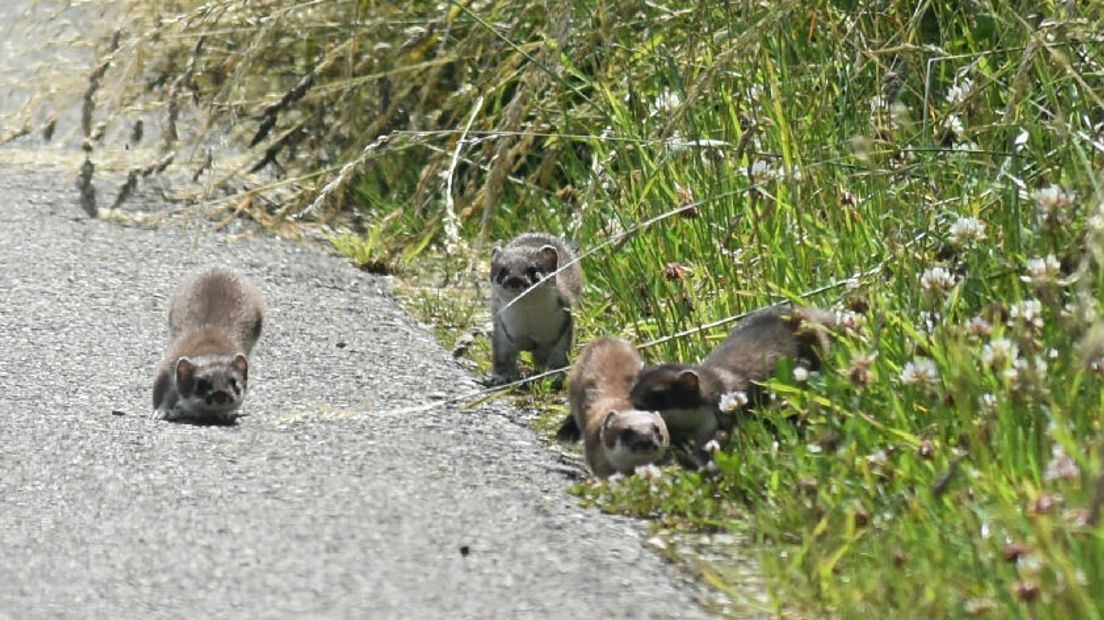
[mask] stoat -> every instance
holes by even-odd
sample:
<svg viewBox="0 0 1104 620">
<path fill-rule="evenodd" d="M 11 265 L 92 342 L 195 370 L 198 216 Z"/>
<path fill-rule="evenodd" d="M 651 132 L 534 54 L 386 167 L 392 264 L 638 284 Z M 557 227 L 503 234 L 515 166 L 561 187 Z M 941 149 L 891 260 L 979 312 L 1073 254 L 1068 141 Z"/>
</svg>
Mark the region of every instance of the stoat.
<svg viewBox="0 0 1104 620">
<path fill-rule="evenodd" d="M 731 427 L 732 417 L 721 413 L 721 399 L 725 394 L 743 391 L 753 405 L 757 401 L 758 389 L 755 383 L 770 378 L 781 358 L 789 358 L 815 369 L 819 367 L 818 348 L 825 349 L 828 341 L 824 329 L 835 324 L 833 314 L 816 309 L 784 306 L 760 311 L 741 321 L 724 341 L 697 365 L 665 364 L 642 370 L 630 391 L 630 400 L 636 408 L 660 412 L 667 425 L 673 445 L 687 445 L 698 450 L 711 439 L 719 428 Z"/>
<path fill-rule="evenodd" d="M 514 238 L 506 246 L 492 250 L 491 265 L 493 333 L 492 338 L 493 369 L 490 384 L 503 384 L 517 378 L 517 359 L 520 351 L 531 351 L 537 370 L 567 367 L 567 353 L 573 338 L 573 324 L 571 309 L 581 294 L 583 275 L 573 253 L 562 240 L 543 233 L 526 233 Z"/>
<path fill-rule="evenodd" d="M 257 288 L 242 275 L 222 268 L 211 268 L 185 276 L 170 299 L 169 311 L 170 345 L 159 366 L 153 388 L 153 405 L 156 417 L 161 419 L 210 423 L 229 423 L 233 421 L 246 393 L 249 370 L 248 356 L 261 333 L 265 311 L 264 299 Z"/>
<path fill-rule="evenodd" d="M 638 466 L 653 463 L 662 458 L 669 444 L 668 432 L 662 417 L 653 411 L 643 411 L 635 409 L 628 399 L 629 390 L 637 374 L 643 366 L 643 362 L 632 345 L 620 339 L 605 337 L 589 342 L 583 349 L 571 372 L 569 380 L 569 399 L 572 418 L 584 435 L 586 459 L 595 476 L 607 477 L 615 473 L 631 475 Z"/>
</svg>

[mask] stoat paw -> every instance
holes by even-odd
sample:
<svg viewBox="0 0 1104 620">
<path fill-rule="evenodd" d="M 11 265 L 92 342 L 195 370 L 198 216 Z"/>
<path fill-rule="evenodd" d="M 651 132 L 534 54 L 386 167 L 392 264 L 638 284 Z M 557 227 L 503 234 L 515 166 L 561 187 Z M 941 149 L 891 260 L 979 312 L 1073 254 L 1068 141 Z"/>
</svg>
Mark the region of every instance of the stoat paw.
<svg viewBox="0 0 1104 620">
<path fill-rule="evenodd" d="M 511 376 L 493 373 L 482 382 L 485 387 L 496 387 L 508 384 L 515 380 Z"/>
</svg>

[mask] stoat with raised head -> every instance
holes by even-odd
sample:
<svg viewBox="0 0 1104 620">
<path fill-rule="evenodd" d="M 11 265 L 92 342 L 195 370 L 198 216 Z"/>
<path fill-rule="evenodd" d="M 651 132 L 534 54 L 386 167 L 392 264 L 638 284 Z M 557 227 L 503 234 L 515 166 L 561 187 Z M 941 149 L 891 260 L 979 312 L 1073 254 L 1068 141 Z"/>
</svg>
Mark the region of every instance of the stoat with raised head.
<svg viewBox="0 0 1104 620">
<path fill-rule="evenodd" d="M 630 391 L 630 400 L 636 408 L 658 411 L 663 417 L 671 434 L 672 444 L 700 449 L 711 439 L 719 428 L 731 427 L 732 417 L 721 413 L 721 399 L 727 393 L 744 392 L 752 405 L 756 402 L 758 389 L 755 383 L 771 377 L 780 359 L 789 358 L 815 369 L 819 367 L 818 348 L 822 350 L 828 345 L 824 328 L 834 325 L 835 319 L 831 313 L 811 308 L 783 306 L 761 311 L 751 315 L 739 323 L 725 340 L 697 365 L 665 364 L 642 370 Z"/>
<path fill-rule="evenodd" d="M 211 268 L 187 275 L 171 297 L 169 309 L 170 345 L 159 366 L 153 388 L 153 405 L 156 417 L 167 420 L 207 423 L 230 423 L 235 419 L 246 392 L 249 370 L 248 356 L 261 333 L 265 311 L 264 299 L 257 288 L 242 275 L 223 268 Z"/>
<path fill-rule="evenodd" d="M 537 370 L 567 367 L 567 353 L 573 338 L 573 323 L 571 308 L 580 296 L 583 283 L 583 274 L 572 251 L 562 240 L 543 233 L 525 233 L 513 239 L 506 246 L 492 250 L 491 265 L 492 296 L 491 303 L 494 329 L 492 337 L 493 369 L 490 384 L 503 384 L 517 378 L 517 359 L 520 351 L 531 351 Z"/>
<path fill-rule="evenodd" d="M 569 399 L 572 417 L 576 425 L 583 432 L 587 462 L 595 476 L 607 477 L 615 473 L 631 475 L 638 466 L 653 463 L 662 458 L 669 444 L 668 432 L 662 417 L 653 411 L 637 410 L 628 399 L 629 390 L 643 365 L 642 359 L 628 342 L 615 338 L 603 337 L 592 341 L 583 348 L 569 377 Z"/>
</svg>

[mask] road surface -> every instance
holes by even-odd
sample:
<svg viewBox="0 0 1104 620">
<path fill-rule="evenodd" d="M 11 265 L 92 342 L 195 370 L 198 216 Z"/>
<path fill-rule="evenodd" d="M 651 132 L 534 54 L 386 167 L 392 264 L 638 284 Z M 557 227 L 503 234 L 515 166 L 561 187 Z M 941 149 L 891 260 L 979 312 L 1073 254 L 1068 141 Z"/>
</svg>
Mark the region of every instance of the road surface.
<svg viewBox="0 0 1104 620">
<path fill-rule="evenodd" d="M 474 382 L 427 333 L 397 307 L 386 279 L 357 271 L 339 258 L 264 234 L 240 238 L 214 231 L 206 222 L 145 228 L 89 219 L 78 206 L 73 181 L 79 154 L 64 146 L 41 149 L 32 136 L 0 148 L 0 618 L 308 617 L 313 618 L 688 618 L 701 616 L 698 588 L 645 546 L 646 524 L 579 507 L 552 452 L 502 404 L 464 412 L 452 407 L 402 415 L 380 413 L 476 389 Z M 228 265 L 250 276 L 268 298 L 269 318 L 252 358 L 245 419 L 236 427 L 197 427 L 150 419 L 151 378 L 167 341 L 166 299 L 183 272 L 209 264 Z M 0 75 L 19 76 L 12 52 L 17 36 L 0 45 Z M 24 3 L 0 0 L 0 24 Z"/>
</svg>

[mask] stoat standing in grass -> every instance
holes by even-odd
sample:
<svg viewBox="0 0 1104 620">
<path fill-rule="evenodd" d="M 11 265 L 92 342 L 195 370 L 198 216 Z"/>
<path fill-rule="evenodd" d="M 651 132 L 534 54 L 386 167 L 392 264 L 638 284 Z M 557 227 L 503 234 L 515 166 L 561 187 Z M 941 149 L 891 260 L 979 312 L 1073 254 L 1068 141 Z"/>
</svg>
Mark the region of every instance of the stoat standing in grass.
<svg viewBox="0 0 1104 620">
<path fill-rule="evenodd" d="M 232 423 L 246 393 L 249 365 L 248 356 L 261 333 L 265 310 L 263 297 L 256 287 L 240 274 L 221 268 L 212 268 L 186 276 L 171 297 L 169 310 L 170 346 L 159 366 L 153 389 L 153 404 L 156 418 L 205 423 Z"/>
<path fill-rule="evenodd" d="M 596 476 L 607 477 L 615 473 L 631 475 L 637 466 L 656 462 L 664 455 L 669 443 L 668 431 L 662 417 L 653 411 L 643 411 L 635 409 L 628 399 L 629 390 L 637 374 L 643 366 L 642 359 L 628 342 L 615 338 L 603 337 L 592 341 L 583 348 L 569 378 L 569 399 L 572 418 L 584 435 L 587 463 Z"/>
<path fill-rule="evenodd" d="M 672 444 L 700 449 L 713 438 L 717 429 L 730 427 L 733 417 L 721 413 L 721 399 L 725 394 L 743 391 L 752 404 L 757 400 L 757 387 L 754 383 L 770 378 L 782 357 L 808 364 L 811 370 L 820 366 L 816 348 L 826 349 L 828 339 L 823 329 L 834 325 L 836 318 L 830 313 L 810 308 L 784 306 L 760 311 L 742 320 L 724 341 L 711 352 L 699 365 L 665 364 L 642 370 L 630 391 L 630 400 L 636 408 L 657 411 L 663 416 L 671 435 Z"/>
<path fill-rule="evenodd" d="M 506 246 L 492 250 L 491 265 L 492 296 L 491 303 L 494 329 L 492 337 L 493 369 L 490 384 L 505 384 L 517 377 L 517 358 L 520 351 L 532 351 L 534 365 L 540 370 L 565 367 L 573 335 L 573 321 L 570 309 L 581 294 L 583 275 L 573 253 L 562 240 L 543 233 L 525 233 L 513 239 Z"/>
</svg>

